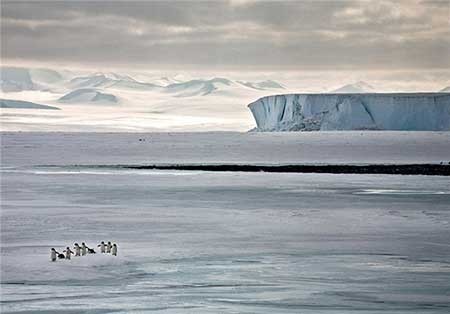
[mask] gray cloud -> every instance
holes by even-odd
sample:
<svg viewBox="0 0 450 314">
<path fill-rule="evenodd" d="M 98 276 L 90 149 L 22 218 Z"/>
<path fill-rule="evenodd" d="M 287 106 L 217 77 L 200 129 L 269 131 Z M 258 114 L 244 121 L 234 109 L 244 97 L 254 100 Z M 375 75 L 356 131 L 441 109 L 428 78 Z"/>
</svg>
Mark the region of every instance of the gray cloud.
<svg viewBox="0 0 450 314">
<path fill-rule="evenodd" d="M 293 70 L 310 69 L 405 69 L 450 68 L 450 1 L 383 1 L 374 2 L 356 1 L 284 1 L 268 2 L 242 1 L 190 2 L 186 1 L 136 2 L 102 1 L 2 1 L 1 53 L 4 60 L 19 59 L 40 62 L 66 62 L 80 64 L 93 63 L 107 65 L 121 64 L 165 68 L 173 67 L 263 69 L 289 69 Z"/>
</svg>

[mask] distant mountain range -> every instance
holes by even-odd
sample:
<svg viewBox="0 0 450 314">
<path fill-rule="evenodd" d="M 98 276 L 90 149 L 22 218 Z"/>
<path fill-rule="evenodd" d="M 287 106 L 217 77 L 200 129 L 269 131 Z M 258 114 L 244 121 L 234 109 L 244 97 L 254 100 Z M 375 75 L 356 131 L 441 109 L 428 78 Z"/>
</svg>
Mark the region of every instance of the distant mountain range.
<svg viewBox="0 0 450 314">
<path fill-rule="evenodd" d="M 368 83 L 363 81 L 359 81 L 357 82 L 352 84 L 348 84 L 341 87 L 337 89 L 330 91 L 330 93 L 374 93 L 381 92 Z M 450 86 L 448 86 L 438 91 L 439 92 L 450 92 Z"/>
<path fill-rule="evenodd" d="M 117 91 L 158 92 L 176 97 L 192 97 L 219 94 L 231 96 L 254 92 L 276 93 L 286 89 L 284 85 L 272 80 L 251 81 L 233 80 L 221 77 L 216 77 L 209 79 L 200 78 L 192 79 L 184 79 L 181 75 L 156 77 L 152 77 L 147 74 L 135 74 L 131 75 L 112 72 L 96 72 L 85 75 L 78 75 L 69 71 L 58 71 L 51 69 L 39 69 L 4 66 L 0 68 L 0 88 L 5 93 L 31 90 L 56 92 L 66 94 L 81 89 L 95 89 L 101 92 L 109 89 L 108 93 L 118 98 Z M 358 81 L 330 91 L 330 93 L 375 93 L 377 89 L 365 81 Z M 450 86 L 439 91 L 442 92 L 450 92 Z"/>
<path fill-rule="evenodd" d="M 93 75 L 78 77 L 71 79 L 68 85 L 71 88 L 103 88 L 107 89 L 110 88 L 132 90 L 153 90 L 161 87 L 150 83 L 140 82 L 128 76 L 119 75 L 114 73 L 102 74 L 104 73 L 94 73 Z"/>
<path fill-rule="evenodd" d="M 166 76 L 158 78 L 153 78 L 145 80 L 145 76 L 140 76 L 140 81 L 129 75 L 124 75 L 112 72 L 97 72 L 87 75 L 78 76 L 47 69 L 31 69 L 15 67 L 1 67 L 1 88 L 3 92 L 17 92 L 29 90 L 38 90 L 59 91 L 64 90 L 68 93 L 81 89 L 112 90 L 137 91 L 147 91 L 167 93 L 177 97 L 185 97 L 204 96 L 224 90 L 230 91 L 241 89 L 247 90 L 266 91 L 284 89 L 283 85 L 271 80 L 251 82 L 239 81 L 234 81 L 226 78 L 222 78 L 182 80 L 178 78 L 171 78 Z"/>
</svg>

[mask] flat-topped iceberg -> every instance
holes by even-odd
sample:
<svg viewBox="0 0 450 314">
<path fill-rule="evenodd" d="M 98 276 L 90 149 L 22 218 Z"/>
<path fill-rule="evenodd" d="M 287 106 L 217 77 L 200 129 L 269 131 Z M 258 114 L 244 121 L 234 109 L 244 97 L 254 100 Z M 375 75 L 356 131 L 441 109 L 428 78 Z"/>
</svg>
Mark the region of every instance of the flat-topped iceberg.
<svg viewBox="0 0 450 314">
<path fill-rule="evenodd" d="M 445 131 L 450 130 L 450 94 L 440 93 L 373 93 L 369 94 L 294 94 L 266 96 L 248 105 L 255 119 L 257 126 L 256 131 L 303 131 L 336 130 L 406 130 Z"/>
</svg>

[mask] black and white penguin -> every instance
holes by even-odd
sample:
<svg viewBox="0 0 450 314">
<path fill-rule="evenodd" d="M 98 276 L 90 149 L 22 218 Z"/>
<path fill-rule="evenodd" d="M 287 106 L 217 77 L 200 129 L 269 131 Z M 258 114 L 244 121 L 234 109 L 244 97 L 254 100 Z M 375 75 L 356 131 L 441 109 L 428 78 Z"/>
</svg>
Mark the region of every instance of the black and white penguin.
<svg viewBox="0 0 450 314">
<path fill-rule="evenodd" d="M 76 243 L 74 244 L 75 256 L 81 256 L 81 247 L 77 244 L 79 243 Z"/>
<path fill-rule="evenodd" d="M 89 248 L 88 248 L 84 242 L 82 242 L 81 249 L 81 255 L 84 256 L 87 254 Z"/>
<path fill-rule="evenodd" d="M 50 257 L 52 262 L 55 262 L 57 258 L 57 254 L 58 254 L 56 250 L 53 248 L 51 250 Z"/>
<path fill-rule="evenodd" d="M 111 253 L 111 251 L 112 245 L 110 241 L 109 240 L 106 246 L 106 253 Z"/>
<path fill-rule="evenodd" d="M 117 246 L 118 245 L 114 244 L 113 243 L 111 251 L 113 256 L 117 256 Z"/>
<path fill-rule="evenodd" d="M 101 253 L 105 253 L 106 249 L 106 246 L 103 240 L 98 246 L 99 248 L 100 246 L 100 249 Z"/>
<path fill-rule="evenodd" d="M 71 255 L 75 253 L 71 251 L 69 247 L 67 247 L 66 250 L 62 251 L 66 253 L 65 258 L 65 259 L 69 260 L 71 259 Z"/>
</svg>

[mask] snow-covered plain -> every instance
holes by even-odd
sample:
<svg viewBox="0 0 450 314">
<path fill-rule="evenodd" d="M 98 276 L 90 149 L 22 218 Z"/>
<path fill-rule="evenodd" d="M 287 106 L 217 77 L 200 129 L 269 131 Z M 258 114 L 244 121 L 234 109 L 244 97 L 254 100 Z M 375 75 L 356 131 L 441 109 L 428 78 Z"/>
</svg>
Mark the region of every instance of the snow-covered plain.
<svg viewBox="0 0 450 314">
<path fill-rule="evenodd" d="M 419 132 L 325 132 L 317 133 L 240 134 L 236 133 L 145 134 L 2 133 L 1 201 L 1 313 L 147 313 L 426 313 L 448 313 L 450 284 L 450 182 L 446 176 L 345 175 L 132 170 L 94 167 L 74 168 L 73 164 L 140 164 L 150 162 L 252 162 L 265 163 L 350 161 L 438 162 L 449 159 L 449 133 Z M 118 243 L 119 257 L 96 254 L 53 263 L 49 259 L 50 247 L 59 249 L 82 240 L 92 247 L 103 240 Z"/>
<path fill-rule="evenodd" d="M 336 131 L 332 132 L 239 133 L 234 132 L 164 133 L 49 133 L 1 132 L 2 148 L 2 165 L 6 167 L 11 166 L 60 165 L 132 165 L 189 163 L 202 164 L 266 164 L 270 165 L 293 164 L 413 164 L 450 162 L 450 132 L 411 132 L 365 131 Z"/>
</svg>

